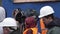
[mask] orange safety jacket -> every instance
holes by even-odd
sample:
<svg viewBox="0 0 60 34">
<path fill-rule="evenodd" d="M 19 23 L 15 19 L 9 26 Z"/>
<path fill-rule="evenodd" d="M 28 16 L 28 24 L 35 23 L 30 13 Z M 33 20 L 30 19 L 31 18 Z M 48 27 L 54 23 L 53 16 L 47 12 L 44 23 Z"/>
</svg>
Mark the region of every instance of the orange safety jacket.
<svg viewBox="0 0 60 34">
<path fill-rule="evenodd" d="M 40 23 L 41 29 L 41 34 L 46 34 L 48 30 L 46 28 L 44 24 L 43 19 L 40 19 Z"/>
<path fill-rule="evenodd" d="M 38 28 L 36 26 L 35 28 L 31 28 L 27 29 L 23 32 L 23 34 L 27 34 L 25 33 L 30 29 L 34 30 L 33 31 L 33 34 L 37 34 L 38 32 Z"/>
</svg>

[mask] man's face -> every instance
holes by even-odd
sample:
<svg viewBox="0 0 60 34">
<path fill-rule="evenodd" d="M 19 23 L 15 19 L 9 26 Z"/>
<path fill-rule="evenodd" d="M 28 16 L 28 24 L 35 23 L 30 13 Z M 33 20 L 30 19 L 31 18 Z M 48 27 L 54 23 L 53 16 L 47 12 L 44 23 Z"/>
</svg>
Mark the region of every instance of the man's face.
<svg viewBox="0 0 60 34">
<path fill-rule="evenodd" d="M 44 17 L 42 18 L 44 23 L 47 24 L 49 23 L 49 19 Z"/>
</svg>

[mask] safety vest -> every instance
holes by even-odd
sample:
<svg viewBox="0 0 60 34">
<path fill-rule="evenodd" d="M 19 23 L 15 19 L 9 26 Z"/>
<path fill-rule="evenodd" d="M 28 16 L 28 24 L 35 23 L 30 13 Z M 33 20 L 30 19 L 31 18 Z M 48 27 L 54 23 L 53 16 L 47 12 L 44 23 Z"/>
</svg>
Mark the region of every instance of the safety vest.
<svg viewBox="0 0 60 34">
<path fill-rule="evenodd" d="M 26 29 L 23 33 L 23 34 L 27 34 L 25 33 L 30 29 L 32 29 L 33 33 L 33 34 L 37 34 L 38 32 L 38 28 L 34 27 L 36 28 L 32 28 Z"/>
<path fill-rule="evenodd" d="M 41 29 L 41 34 L 46 34 L 48 30 L 46 28 L 43 22 L 43 19 L 40 19 L 40 23 Z"/>
</svg>

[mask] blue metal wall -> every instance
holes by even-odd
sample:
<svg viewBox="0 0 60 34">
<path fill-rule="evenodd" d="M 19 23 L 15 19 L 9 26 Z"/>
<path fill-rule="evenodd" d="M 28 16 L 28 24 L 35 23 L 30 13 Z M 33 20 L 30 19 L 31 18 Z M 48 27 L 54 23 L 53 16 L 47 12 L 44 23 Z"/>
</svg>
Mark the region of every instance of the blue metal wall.
<svg viewBox="0 0 60 34">
<path fill-rule="evenodd" d="M 59 14 L 60 16 L 60 2 L 52 2 L 40 3 L 24 3 L 18 4 L 14 4 L 12 0 L 2 0 L 2 5 L 6 10 L 7 12 L 7 16 L 10 17 L 11 17 L 12 13 L 12 11 L 16 8 L 21 8 L 22 10 L 26 10 L 28 8 L 32 8 L 37 10 L 39 14 L 39 11 L 42 6 L 49 5 L 53 7 L 55 11 L 55 16 L 56 16 L 60 18 Z"/>
<path fill-rule="evenodd" d="M 36 10 L 37 10 L 38 14 L 40 9 L 40 8 L 46 5 L 49 5 L 53 7 L 55 11 L 55 16 L 60 18 L 60 2 L 52 2 L 40 3 L 26 3 L 14 4 L 12 0 L 2 0 L 2 6 L 6 9 L 7 15 L 7 17 L 11 17 L 12 15 L 12 11 L 16 8 L 20 8 L 25 11 L 27 8 L 32 8 Z M 40 28 L 40 27 L 39 26 L 39 28 Z M 40 30 L 39 29 L 39 31 L 40 31 Z"/>
</svg>

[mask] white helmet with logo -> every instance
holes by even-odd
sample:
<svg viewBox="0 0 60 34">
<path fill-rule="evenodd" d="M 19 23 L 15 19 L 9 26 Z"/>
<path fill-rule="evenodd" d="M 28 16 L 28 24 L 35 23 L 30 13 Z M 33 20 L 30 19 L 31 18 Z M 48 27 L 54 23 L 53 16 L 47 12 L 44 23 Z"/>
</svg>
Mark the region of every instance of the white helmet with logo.
<svg viewBox="0 0 60 34">
<path fill-rule="evenodd" d="M 55 13 L 54 12 L 53 8 L 50 6 L 45 6 L 40 9 L 40 13 L 39 18 L 41 18 L 48 15 Z"/>
<path fill-rule="evenodd" d="M 3 20 L 4 21 L 0 23 L 0 26 L 4 26 L 2 27 L 6 26 L 10 27 L 11 26 L 17 26 L 17 24 L 14 18 L 6 18 Z"/>
</svg>

